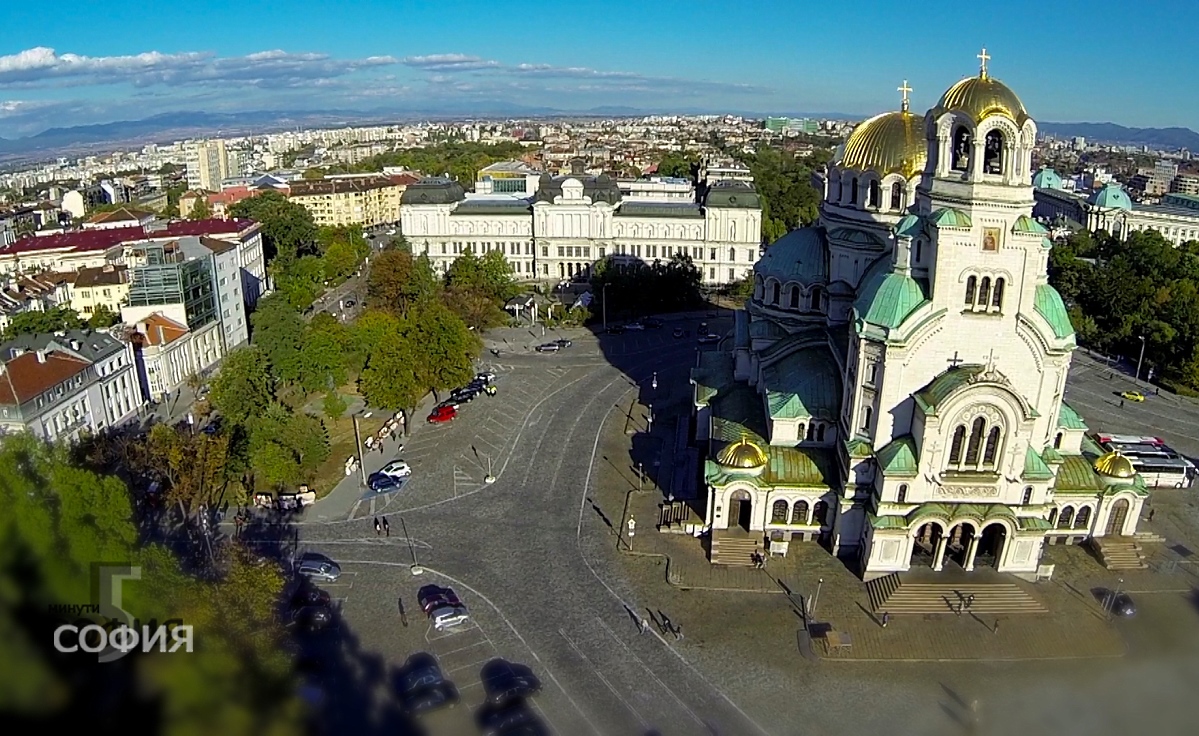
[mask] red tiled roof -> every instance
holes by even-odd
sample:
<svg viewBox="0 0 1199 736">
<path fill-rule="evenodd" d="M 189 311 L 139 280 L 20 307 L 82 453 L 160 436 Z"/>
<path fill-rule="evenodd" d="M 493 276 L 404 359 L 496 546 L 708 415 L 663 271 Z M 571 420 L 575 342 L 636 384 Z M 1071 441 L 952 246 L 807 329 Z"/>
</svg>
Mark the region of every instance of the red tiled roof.
<svg viewBox="0 0 1199 736">
<path fill-rule="evenodd" d="M 404 185 L 404 186 L 416 183 L 420 181 L 420 177 L 407 173 L 402 173 L 388 177 L 392 183 L 399 185 Z"/>
<path fill-rule="evenodd" d="M 145 318 L 144 323 L 146 327 L 146 332 L 143 337 L 145 343 L 154 346 L 158 346 L 168 344 L 187 334 L 188 328 L 157 311 Z"/>
<path fill-rule="evenodd" d="M 184 220 L 170 222 L 165 231 L 158 231 L 153 235 L 180 236 L 193 236 L 231 234 L 236 234 L 258 224 L 251 220 L 245 219 L 206 219 L 194 221 Z"/>
<path fill-rule="evenodd" d="M 51 351 L 45 354 L 45 363 L 39 362 L 36 352 L 28 352 L 7 361 L 4 367 L 5 375 L 0 376 L 0 404 L 18 405 L 27 401 L 83 371 L 91 364 L 87 361 L 79 359 L 59 351 Z"/>
<path fill-rule="evenodd" d="M 152 213 L 144 212 L 127 208 L 119 208 L 119 209 L 107 212 L 97 214 L 87 220 L 88 224 L 97 224 L 110 222 L 127 221 L 134 221 L 139 222 L 144 219 L 153 217 Z"/>
<path fill-rule="evenodd" d="M 33 252 L 57 249 L 84 251 L 105 250 L 126 241 L 143 239 L 145 235 L 143 227 L 82 230 L 52 235 L 26 237 L 4 248 L 0 248 L 0 255 L 11 253 Z"/>
</svg>

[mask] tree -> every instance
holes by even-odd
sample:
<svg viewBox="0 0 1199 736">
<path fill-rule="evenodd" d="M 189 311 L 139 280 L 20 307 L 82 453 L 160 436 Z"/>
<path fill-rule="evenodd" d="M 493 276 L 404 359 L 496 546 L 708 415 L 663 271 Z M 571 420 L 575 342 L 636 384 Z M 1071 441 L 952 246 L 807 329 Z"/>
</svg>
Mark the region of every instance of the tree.
<svg viewBox="0 0 1199 736">
<path fill-rule="evenodd" d="M 346 354 L 349 341 L 344 327 L 328 315 L 333 324 L 329 325 L 327 320 L 323 320 L 318 324 L 314 321 L 304 333 L 298 358 L 300 386 L 308 393 L 331 390 L 344 385 L 347 379 L 346 371 L 347 365 Z"/>
<path fill-rule="evenodd" d="M 676 152 L 668 152 L 660 160 L 657 167 L 657 175 L 664 177 L 674 177 L 690 179 L 694 179 L 694 172 L 697 162 L 693 157 Z"/>
<path fill-rule="evenodd" d="M 409 337 L 402 332 L 399 323 L 383 334 L 370 355 L 359 379 L 359 389 L 370 406 L 392 410 L 412 410 L 429 388 L 422 382 L 417 363 L 417 354 Z"/>
<path fill-rule="evenodd" d="M 206 197 L 202 196 L 196 199 L 191 210 L 188 214 L 187 219 L 195 221 L 208 219 L 212 218 L 213 214 Z"/>
<path fill-rule="evenodd" d="M 146 453 L 149 469 L 165 482 L 166 497 L 171 505 L 179 504 L 188 514 L 195 512 L 201 505 L 216 506 L 222 500 L 229 480 L 226 469 L 229 452 L 229 439 L 227 435 L 199 433 L 158 423 L 152 427 L 146 443 Z"/>
<path fill-rule="evenodd" d="M 370 265 L 367 281 L 367 307 L 388 311 L 398 315 L 407 314 L 413 307 L 425 303 L 436 296 L 440 287 L 426 255 L 414 258 L 410 252 L 403 250 L 386 250 L 375 257 Z"/>
<path fill-rule="evenodd" d="M 481 348 L 481 341 L 458 316 L 441 303 L 433 302 L 411 313 L 404 321 L 403 331 L 412 347 L 417 374 L 421 385 L 428 390 L 440 390 L 462 385 L 470 381 L 474 374 L 474 359 Z"/>
<path fill-rule="evenodd" d="M 262 298 L 251 318 L 253 344 L 258 348 L 269 363 L 271 373 L 278 382 L 297 382 L 301 377 L 301 363 L 300 352 L 305 328 L 302 318 L 286 300 L 286 295 L 275 293 Z"/>
<path fill-rule="evenodd" d="M 301 205 L 291 202 L 279 192 L 269 191 L 253 197 L 249 197 L 234 204 L 229 211 L 232 216 L 252 219 L 261 224 L 264 243 L 264 254 L 268 262 L 278 258 L 285 264 L 305 254 L 315 255 L 315 241 L 317 230 L 311 214 Z"/>
<path fill-rule="evenodd" d="M 275 487 L 296 485 L 310 479 L 311 474 L 330 454 L 330 445 L 327 431 L 320 419 L 304 413 L 293 413 L 281 404 L 272 403 L 259 415 L 252 419 L 249 436 L 249 454 L 258 478 Z"/>
<path fill-rule="evenodd" d="M 112 326 L 118 323 L 120 319 L 119 315 L 103 304 L 99 304 L 95 309 L 88 320 L 89 327 L 96 330 L 104 329 Z"/>
<path fill-rule="evenodd" d="M 286 262 L 277 261 L 270 266 L 275 278 L 277 290 L 295 310 L 307 309 L 324 290 L 324 264 L 321 258 L 307 254 L 295 260 Z"/>
<path fill-rule="evenodd" d="M 235 349 L 226 355 L 219 371 L 211 384 L 210 402 L 230 424 L 245 426 L 251 418 L 261 414 L 273 399 L 272 383 L 266 357 L 260 348 L 252 345 Z"/>
<path fill-rule="evenodd" d="M 83 324 L 77 312 L 67 307 L 56 307 L 46 311 L 27 311 L 16 314 L 10 321 L 6 334 L 8 338 L 23 334 L 45 334 L 63 330 L 79 329 Z"/>
</svg>

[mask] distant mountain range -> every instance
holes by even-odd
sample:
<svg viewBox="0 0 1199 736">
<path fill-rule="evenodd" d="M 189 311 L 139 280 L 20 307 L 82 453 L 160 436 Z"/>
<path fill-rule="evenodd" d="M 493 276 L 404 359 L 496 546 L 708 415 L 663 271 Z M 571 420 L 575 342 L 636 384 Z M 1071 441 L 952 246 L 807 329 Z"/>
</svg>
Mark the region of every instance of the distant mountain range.
<svg viewBox="0 0 1199 736">
<path fill-rule="evenodd" d="M 16 139 L 0 139 L 0 161 L 10 162 L 92 151 L 106 147 L 138 145 L 219 134 L 226 136 L 257 134 L 308 127 L 329 127 L 341 125 L 398 123 L 421 119 L 579 117 L 613 117 L 664 114 L 691 115 L 729 114 L 747 117 L 764 117 L 761 112 L 699 110 L 649 111 L 625 106 L 609 106 L 573 111 L 511 104 L 507 101 L 476 101 L 440 104 L 430 109 L 323 110 L 303 111 L 255 111 L 232 113 L 217 113 L 193 111 L 169 112 L 138 120 L 48 129 L 32 136 Z M 1043 122 L 1037 125 L 1042 132 L 1061 137 L 1083 136 L 1090 142 L 1148 145 L 1155 148 L 1199 150 L 1199 133 L 1186 128 L 1131 128 L 1109 123 L 1065 123 Z M 838 113 L 784 113 L 794 117 L 852 120 L 863 117 Z"/>
</svg>

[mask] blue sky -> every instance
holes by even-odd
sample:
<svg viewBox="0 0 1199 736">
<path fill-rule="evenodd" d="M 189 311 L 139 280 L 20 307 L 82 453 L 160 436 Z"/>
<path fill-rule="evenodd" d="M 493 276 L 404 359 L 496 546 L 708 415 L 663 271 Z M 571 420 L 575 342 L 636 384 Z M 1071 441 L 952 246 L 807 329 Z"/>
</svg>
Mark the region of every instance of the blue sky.
<svg viewBox="0 0 1199 736">
<path fill-rule="evenodd" d="M 172 110 L 449 109 L 460 112 L 495 102 L 573 110 L 615 105 L 665 111 L 691 109 L 772 112 L 839 112 L 864 116 L 899 106 L 896 89 L 905 78 L 913 89 L 912 108 L 927 109 L 955 81 L 978 70 L 976 55 L 986 45 L 992 74 L 1016 90 L 1035 119 L 1051 121 L 1109 121 L 1134 126 L 1199 128 L 1199 100 L 1191 32 L 1199 18 L 1196 0 L 1148 0 L 1138 4 L 1105 0 L 1004 0 L 980 6 L 941 0 L 882 2 L 673 0 L 537 3 L 344 0 L 194 0 L 169 3 L 82 3 L 49 18 L 39 4 L 4 2 L 0 16 L 0 137 L 21 137 L 48 127 L 135 119 Z"/>
</svg>

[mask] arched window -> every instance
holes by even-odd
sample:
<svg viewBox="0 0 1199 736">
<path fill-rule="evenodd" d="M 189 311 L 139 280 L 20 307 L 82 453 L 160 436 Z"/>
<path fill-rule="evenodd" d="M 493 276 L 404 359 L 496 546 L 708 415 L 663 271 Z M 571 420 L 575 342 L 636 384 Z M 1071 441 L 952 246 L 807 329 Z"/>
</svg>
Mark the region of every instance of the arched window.
<svg viewBox="0 0 1199 736">
<path fill-rule="evenodd" d="M 837 184 L 837 193 L 836 202 L 839 203 L 844 202 L 845 190 L 844 182 L 839 180 Z"/>
<path fill-rule="evenodd" d="M 868 205 L 875 208 L 881 207 L 881 188 L 878 181 L 873 179 L 869 182 L 868 189 Z"/>
<path fill-rule="evenodd" d="M 1057 528 L 1062 529 L 1066 529 L 1070 528 L 1074 517 L 1074 511 L 1073 507 L 1067 506 L 1062 509 L 1057 521 Z"/>
<path fill-rule="evenodd" d="M 954 431 L 951 444 L 949 463 L 955 465 L 960 464 L 964 447 L 966 435 L 966 427 L 960 424 Z"/>
<path fill-rule="evenodd" d="M 999 448 L 1000 440 L 1000 428 L 997 426 L 992 426 L 988 434 L 985 449 L 983 463 L 984 466 L 991 467 L 995 465 L 997 453 Z"/>
<path fill-rule="evenodd" d="M 1031 502 L 1033 493 L 1033 489 L 1030 485 L 1024 489 L 1022 500 L 1022 505 L 1029 505 Z"/>
<path fill-rule="evenodd" d="M 903 201 L 903 189 L 900 183 L 896 182 L 891 185 L 890 204 L 891 209 L 896 210 L 902 209 Z"/>
<path fill-rule="evenodd" d="M 816 442 L 825 442 L 825 433 L 826 425 L 822 424 L 816 424 Z"/>
<path fill-rule="evenodd" d="M 1058 509 L 1055 508 L 1051 510 L 1048 522 L 1051 527 L 1055 526 L 1058 515 Z"/>
<path fill-rule="evenodd" d="M 777 282 L 772 285 L 772 296 L 771 303 L 776 304 L 776 305 L 780 303 L 780 297 L 781 287 Z"/>
<path fill-rule="evenodd" d="M 1074 524 L 1074 528 L 1079 529 L 1084 529 L 1088 528 L 1091 513 L 1091 509 L 1088 505 L 1083 507 L 1079 508 Z"/>
<path fill-rule="evenodd" d="M 968 128 L 964 126 L 959 126 L 954 133 L 952 144 L 951 159 L 951 168 L 956 171 L 965 172 L 969 170 L 969 166 L 972 143 L 972 136 Z"/>
<path fill-rule="evenodd" d="M 897 503 L 906 503 L 906 499 L 908 490 L 908 484 L 901 484 L 898 489 L 897 494 Z"/>
<path fill-rule="evenodd" d="M 977 278 L 972 275 L 968 277 L 966 284 L 965 299 L 965 305 L 973 307 L 975 300 L 977 285 Z"/>
<path fill-rule="evenodd" d="M 802 431 L 803 429 L 801 424 L 801 429 L 800 436 L 805 437 L 805 441 L 811 442 L 815 440 L 815 423 L 812 423 L 807 426 L 806 434 Z"/>
<path fill-rule="evenodd" d="M 798 286 L 792 285 L 789 291 L 789 307 L 795 309 L 799 308 L 800 291 Z"/>
<path fill-rule="evenodd" d="M 1062 432 L 1056 434 L 1053 444 L 1053 449 L 1061 449 L 1062 443 L 1063 443 L 1064 435 Z"/>
<path fill-rule="evenodd" d="M 803 500 L 799 500 L 793 505 L 791 524 L 806 525 L 808 522 L 809 503 Z"/>
<path fill-rule="evenodd" d="M 728 258 L 729 262 L 736 262 L 736 248 L 729 248 L 729 256 Z"/>
<path fill-rule="evenodd" d="M 859 195 L 859 181 L 857 178 L 853 178 L 851 186 L 851 193 L 850 204 L 857 204 Z"/>
<path fill-rule="evenodd" d="M 828 503 L 822 500 L 817 502 L 814 506 L 813 523 L 822 526 L 826 524 L 827 519 Z"/>
<path fill-rule="evenodd" d="M 983 436 L 985 429 L 985 421 L 981 416 L 974 420 L 971 430 L 966 455 L 965 464 L 971 466 L 977 466 L 982 449 Z"/>
<path fill-rule="evenodd" d="M 764 285 L 761 275 L 755 277 L 755 290 L 754 297 L 759 300 L 763 299 L 764 293 Z"/>
<path fill-rule="evenodd" d="M 736 241 L 736 222 L 730 222 L 729 227 L 729 241 Z"/>
<path fill-rule="evenodd" d="M 923 245 L 922 241 L 918 240 L 915 243 L 914 258 L 914 262 L 918 264 L 922 261 L 922 247 Z"/>
<path fill-rule="evenodd" d="M 787 523 L 788 515 L 788 504 L 786 500 L 776 500 L 772 506 L 772 510 L 771 523 L 778 524 L 783 524 Z"/>
<path fill-rule="evenodd" d="M 985 308 L 989 302 L 991 290 L 991 281 L 990 277 L 983 277 L 979 285 L 978 304 Z"/>
<path fill-rule="evenodd" d="M 871 426 L 873 409 L 868 406 L 864 409 L 861 430 L 869 431 Z"/>
<path fill-rule="evenodd" d="M 819 311 L 821 307 L 821 289 L 818 287 L 814 287 L 810 294 L 810 309 L 813 311 Z"/>
<path fill-rule="evenodd" d="M 1003 174 L 1004 142 L 1004 136 L 1000 130 L 992 130 L 986 133 L 984 151 L 984 173 L 991 174 Z"/>
<path fill-rule="evenodd" d="M 1002 305 L 1005 282 L 1004 278 L 996 278 L 993 289 L 992 296 L 992 306 L 996 309 L 1001 309 Z"/>
</svg>

